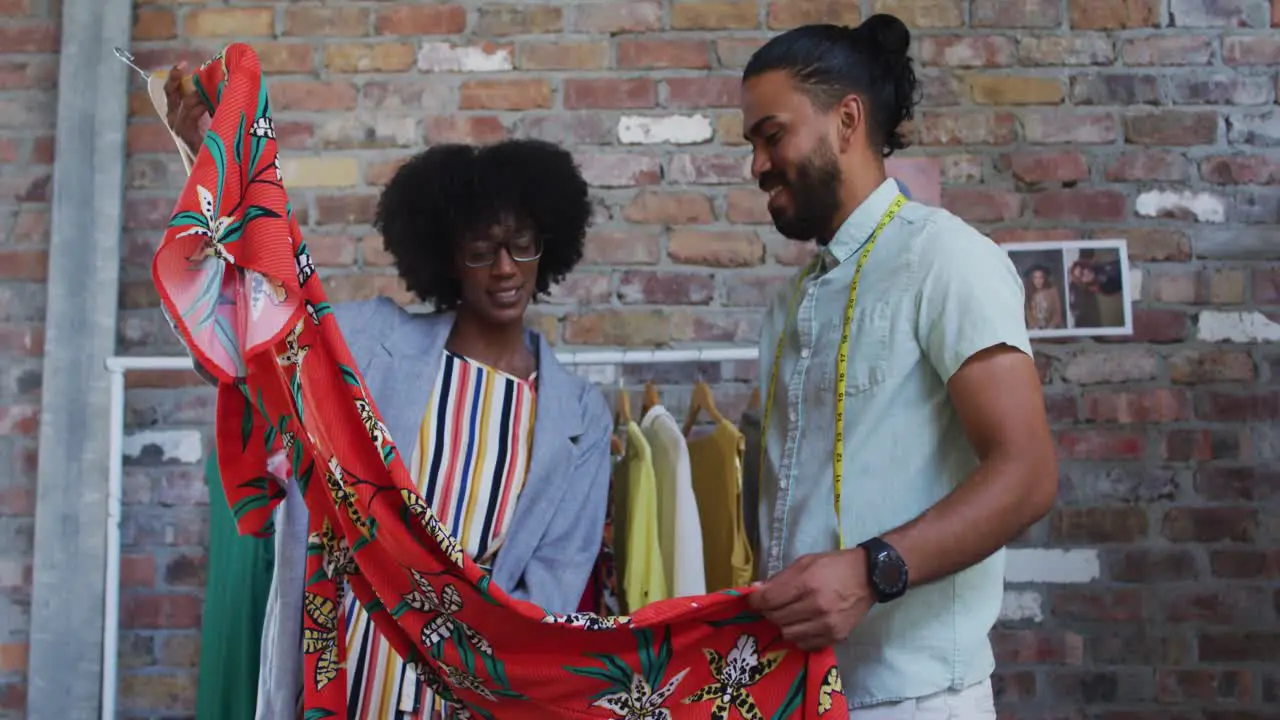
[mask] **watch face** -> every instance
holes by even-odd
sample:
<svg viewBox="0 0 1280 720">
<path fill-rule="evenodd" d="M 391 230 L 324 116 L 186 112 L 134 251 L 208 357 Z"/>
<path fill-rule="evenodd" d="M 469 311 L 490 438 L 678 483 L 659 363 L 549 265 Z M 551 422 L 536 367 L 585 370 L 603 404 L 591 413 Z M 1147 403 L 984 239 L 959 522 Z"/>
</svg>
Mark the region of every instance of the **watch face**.
<svg viewBox="0 0 1280 720">
<path fill-rule="evenodd" d="M 874 578 L 877 585 L 884 591 L 890 593 L 897 592 L 905 582 L 905 575 L 902 563 L 892 558 L 889 554 L 885 553 L 877 557 Z"/>
</svg>

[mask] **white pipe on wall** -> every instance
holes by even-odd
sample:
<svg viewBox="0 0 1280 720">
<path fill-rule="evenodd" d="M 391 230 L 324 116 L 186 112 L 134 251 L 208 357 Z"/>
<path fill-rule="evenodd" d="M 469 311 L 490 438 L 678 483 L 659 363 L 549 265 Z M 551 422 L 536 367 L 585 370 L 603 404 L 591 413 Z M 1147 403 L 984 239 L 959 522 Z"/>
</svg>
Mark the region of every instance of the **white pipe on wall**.
<svg viewBox="0 0 1280 720">
<path fill-rule="evenodd" d="M 107 483 L 106 584 L 104 599 L 103 671 L 101 697 L 101 720 L 114 720 L 118 688 L 117 676 L 120 600 L 120 528 L 122 515 L 123 447 L 125 412 L 125 373 L 133 371 L 177 371 L 194 369 L 192 359 L 185 356 L 113 356 L 105 361 L 106 370 L 111 373 L 110 398 L 109 462 Z M 745 361 L 758 359 L 758 347 L 739 347 L 701 348 L 645 350 L 641 349 L 563 351 L 556 353 L 558 361 L 566 365 L 618 365 Z"/>
</svg>

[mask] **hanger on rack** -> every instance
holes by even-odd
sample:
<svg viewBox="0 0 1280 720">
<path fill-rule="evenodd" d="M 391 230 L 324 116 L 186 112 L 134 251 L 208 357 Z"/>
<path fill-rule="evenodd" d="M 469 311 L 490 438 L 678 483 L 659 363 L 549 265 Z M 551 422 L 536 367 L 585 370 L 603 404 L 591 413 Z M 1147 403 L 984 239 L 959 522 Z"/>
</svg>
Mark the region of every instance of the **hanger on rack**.
<svg viewBox="0 0 1280 720">
<path fill-rule="evenodd" d="M 619 377 L 616 407 L 617 417 L 619 421 L 628 423 L 632 421 L 630 402 L 630 397 L 623 380 Z"/>
<path fill-rule="evenodd" d="M 718 410 L 715 404 L 711 387 L 700 378 L 695 385 L 691 394 L 690 403 L 683 430 L 683 434 L 687 436 L 691 431 L 700 411 L 705 411 L 717 423 L 723 423 L 728 422 Z"/>
<path fill-rule="evenodd" d="M 760 407 L 761 396 L 759 387 L 755 387 L 749 397 L 747 405 L 747 409 L 751 411 L 758 411 Z"/>
<path fill-rule="evenodd" d="M 642 408 L 642 412 L 646 414 L 654 407 L 660 404 L 660 399 L 657 386 L 651 379 L 645 385 Z"/>
</svg>

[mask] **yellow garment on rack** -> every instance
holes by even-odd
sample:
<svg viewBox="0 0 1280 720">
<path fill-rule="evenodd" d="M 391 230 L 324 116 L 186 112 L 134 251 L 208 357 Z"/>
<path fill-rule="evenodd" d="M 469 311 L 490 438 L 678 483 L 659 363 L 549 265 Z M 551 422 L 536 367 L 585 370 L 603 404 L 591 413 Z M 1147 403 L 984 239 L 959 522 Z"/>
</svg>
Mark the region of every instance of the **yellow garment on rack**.
<svg viewBox="0 0 1280 720">
<path fill-rule="evenodd" d="M 688 444 L 695 495 L 697 499 L 703 535 L 704 564 L 706 569 L 707 593 L 749 584 L 753 576 L 753 553 L 745 531 L 742 500 L 744 437 L 732 423 L 721 420 L 711 432 L 691 437 Z"/>
<path fill-rule="evenodd" d="M 670 598 L 659 540 L 657 487 L 650 447 L 638 423 L 628 420 L 626 424 L 627 441 L 624 457 L 615 465 L 614 480 L 615 485 L 614 530 L 616 560 L 624 613 L 632 613 L 649 603 Z"/>
</svg>

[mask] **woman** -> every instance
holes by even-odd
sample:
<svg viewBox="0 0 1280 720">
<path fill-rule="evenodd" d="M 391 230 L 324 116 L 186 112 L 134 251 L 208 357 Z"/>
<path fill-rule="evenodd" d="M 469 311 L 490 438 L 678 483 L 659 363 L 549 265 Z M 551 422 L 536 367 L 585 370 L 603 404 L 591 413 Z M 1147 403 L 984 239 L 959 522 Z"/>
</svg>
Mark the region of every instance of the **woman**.
<svg viewBox="0 0 1280 720">
<path fill-rule="evenodd" d="M 601 393 L 560 365 L 545 338 L 523 326 L 528 304 L 571 271 L 580 259 L 591 210 L 587 185 L 567 151 L 546 143 L 520 139 L 480 148 L 453 144 L 436 146 L 410 159 L 397 172 L 381 195 L 374 221 L 408 289 L 436 309 L 429 315 L 413 315 L 384 298 L 335 306 L 338 323 L 391 436 L 395 438 L 420 493 L 476 562 L 491 571 L 496 583 L 511 595 L 559 613 L 576 610 L 600 546 L 608 494 L 611 420 Z M 287 717 L 281 709 L 296 702 L 301 680 L 296 621 L 302 611 L 306 511 L 293 483 L 288 484 L 291 494 L 277 516 L 278 550 L 273 604 L 265 628 L 258 717 Z M 444 711 L 378 633 L 350 592 L 346 594 L 349 701 L 354 717 L 369 720 L 429 718 Z M 167 86 L 170 126 L 193 149 L 202 140 L 202 111 L 182 96 L 176 67 Z"/>
<path fill-rule="evenodd" d="M 1046 267 L 1037 265 L 1030 268 L 1024 277 L 1025 293 L 1024 309 L 1028 330 L 1055 329 L 1064 327 L 1062 299 Z"/>
</svg>

